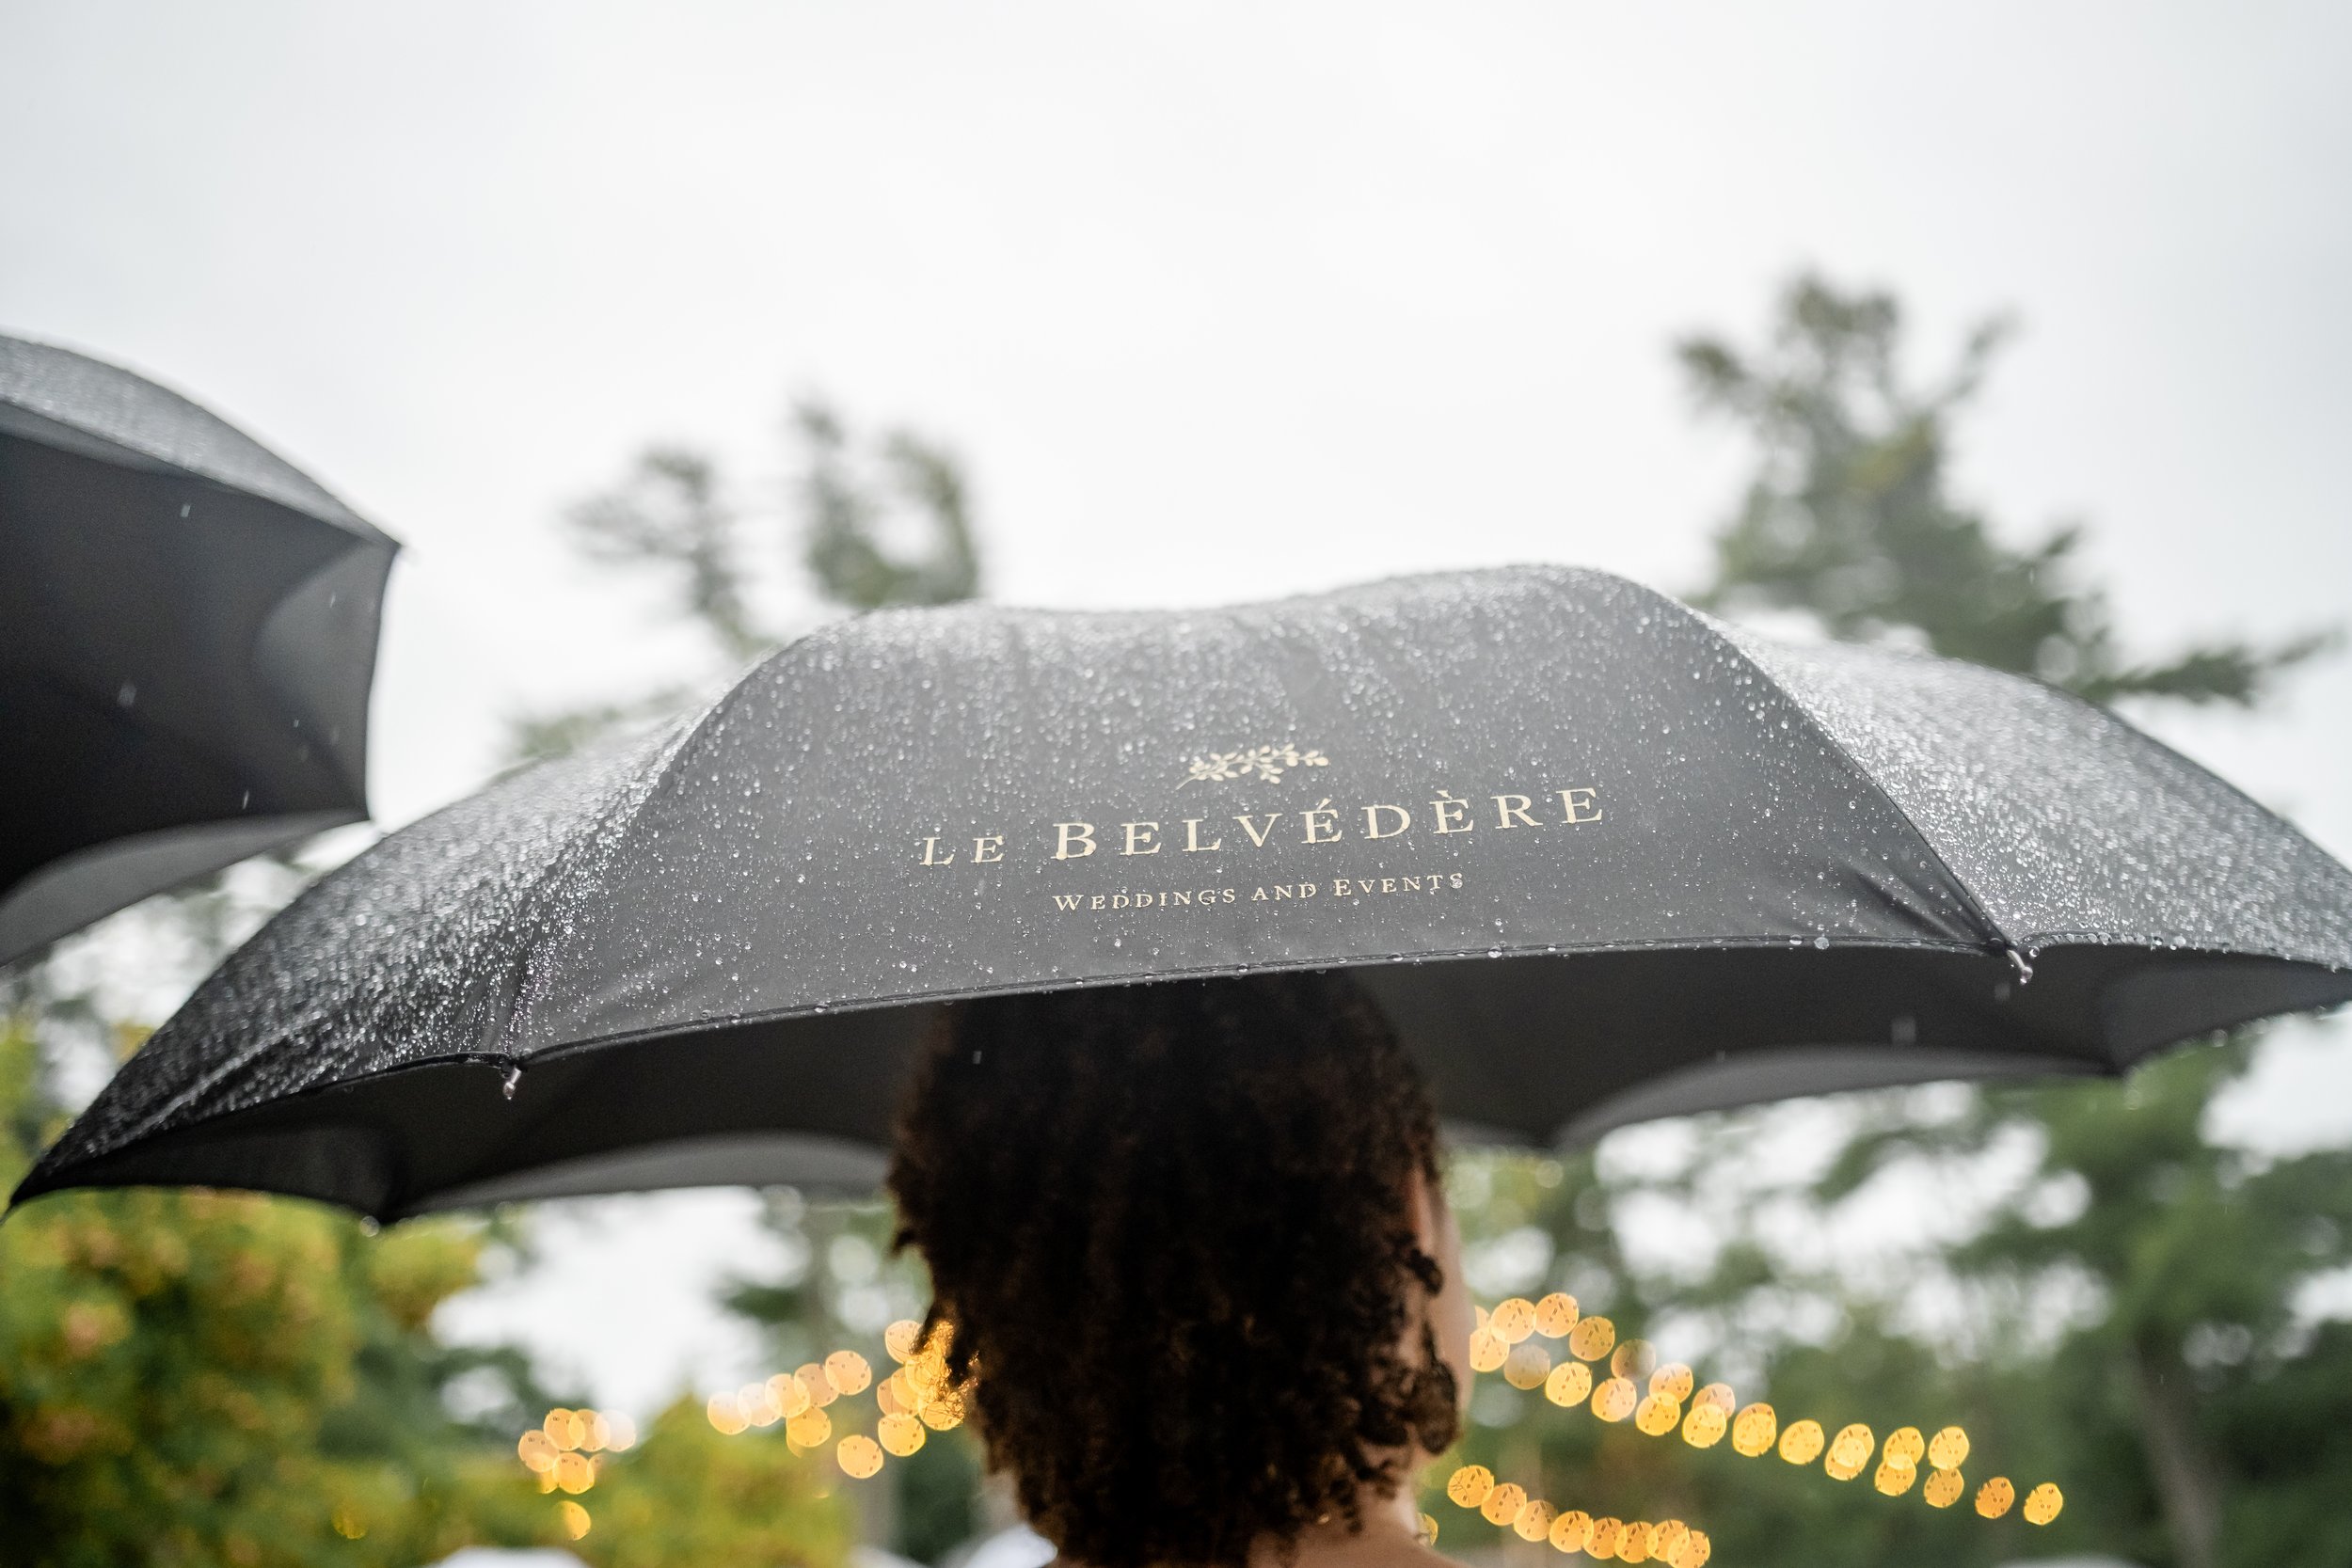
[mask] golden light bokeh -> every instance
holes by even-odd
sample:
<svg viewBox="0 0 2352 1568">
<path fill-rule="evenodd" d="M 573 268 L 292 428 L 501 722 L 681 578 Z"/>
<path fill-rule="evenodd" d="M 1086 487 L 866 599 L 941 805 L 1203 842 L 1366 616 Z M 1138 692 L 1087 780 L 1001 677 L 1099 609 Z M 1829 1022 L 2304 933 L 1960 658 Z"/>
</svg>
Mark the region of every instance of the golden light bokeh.
<svg viewBox="0 0 2352 1568">
<path fill-rule="evenodd" d="M 851 1433 L 841 1438 L 835 1449 L 835 1461 L 843 1472 L 856 1480 L 869 1479 L 881 1471 L 884 1462 L 882 1449 L 873 1439 L 861 1433 Z"/>
<path fill-rule="evenodd" d="M 783 1418 L 782 1403 L 769 1383 L 763 1381 L 744 1385 L 735 1395 L 737 1408 L 745 1421 L 755 1428 L 765 1428 Z"/>
<path fill-rule="evenodd" d="M 1836 1480 L 1851 1481 L 1867 1466 L 1876 1445 L 1875 1435 L 1867 1424 L 1852 1423 L 1840 1429 L 1829 1445 L 1824 1463 L 1826 1471 Z"/>
<path fill-rule="evenodd" d="M 1565 1337 L 1573 1329 L 1580 1318 L 1579 1304 L 1574 1296 L 1562 1292 L 1551 1292 L 1536 1302 L 1534 1325 L 1536 1333 L 1546 1338 L 1556 1339 Z"/>
<path fill-rule="evenodd" d="M 1592 1381 L 1589 1370 L 1581 1362 L 1570 1360 L 1562 1363 L 1551 1371 L 1544 1386 L 1545 1396 L 1550 1402 L 1563 1407 L 1573 1407 L 1583 1403 L 1591 1392 Z"/>
<path fill-rule="evenodd" d="M 1636 1428 L 1646 1435 L 1660 1436 L 1674 1431 L 1680 1423 L 1682 1411 L 1679 1403 L 1661 1394 L 1653 1393 L 1640 1400 L 1634 1418 Z"/>
<path fill-rule="evenodd" d="M 1610 1362 L 1613 1375 L 1639 1381 L 1648 1378 L 1657 1366 L 1658 1362 L 1655 1347 L 1645 1339 L 1631 1338 L 1617 1345 Z"/>
<path fill-rule="evenodd" d="M 1648 1436 L 1679 1433 L 1692 1449 L 1712 1449 L 1727 1435 L 1743 1457 L 1775 1450 L 1796 1466 L 1821 1458 L 1826 1474 L 1841 1481 L 1858 1478 L 1878 1453 L 1872 1486 L 1891 1498 L 1918 1488 L 1930 1507 L 1948 1510 L 1968 1494 L 1961 1467 L 1971 1443 L 1957 1424 L 1926 1437 L 1916 1426 L 1899 1427 L 1879 1447 L 1869 1425 L 1851 1422 L 1829 1438 L 1819 1422 L 1805 1418 L 1781 1429 L 1774 1407 L 1761 1401 L 1740 1408 L 1728 1383 L 1698 1384 L 1694 1369 L 1680 1363 L 1660 1364 L 1653 1346 L 1639 1338 L 1620 1341 L 1609 1318 L 1581 1316 L 1574 1297 L 1556 1291 L 1536 1301 L 1514 1296 L 1479 1314 L 1482 1327 L 1471 1338 L 1473 1367 L 1501 1372 L 1515 1388 L 1542 1388 L 1548 1401 L 1565 1409 L 1585 1403 L 1600 1421 L 1631 1423 Z M 947 1431 L 964 1419 L 966 1390 L 949 1382 L 945 1323 L 925 1343 L 918 1322 L 902 1318 L 883 1331 L 883 1347 L 897 1365 L 881 1380 L 864 1355 L 847 1349 L 707 1401 L 710 1425 L 726 1435 L 782 1420 L 795 1454 L 832 1446 L 834 1462 L 850 1477 L 864 1481 L 924 1448 L 929 1431 Z M 1525 1541 L 1605 1560 L 1704 1568 L 1712 1555 L 1709 1538 L 1678 1519 L 1651 1524 L 1560 1508 L 1477 1465 L 1464 1465 L 1446 1481 L 1447 1497 Z M 625 1415 L 559 1407 L 516 1441 L 516 1456 L 544 1492 L 578 1496 L 595 1487 L 607 1459 L 637 1442 L 637 1430 Z M 823 1407 L 871 1388 L 876 1409 L 874 1435 L 840 1432 Z M 1986 1519 L 2000 1519 L 2018 1507 L 2019 1495 L 2007 1477 L 1994 1477 L 1977 1489 L 1974 1508 Z M 2065 1503 L 2058 1485 L 2044 1481 L 2023 1497 L 2022 1513 L 2037 1527 L 2057 1519 Z M 576 1539 L 587 1530 L 587 1510 L 560 1496 L 565 1528 Z M 1417 1513 L 1417 1537 L 1425 1544 L 1436 1542 L 1437 1521 Z M 1561 1360 L 1538 1338 L 1568 1341 Z M 1609 1376 L 1587 1365 L 1606 1360 Z"/>
<path fill-rule="evenodd" d="M 574 1501 L 566 1500 L 560 1504 L 559 1511 L 562 1527 L 571 1540 L 579 1540 L 588 1535 L 592 1523 L 591 1517 L 585 1507 Z"/>
<path fill-rule="evenodd" d="M 1516 1345 L 1525 1340 L 1534 1331 L 1536 1315 L 1534 1304 L 1521 1297 L 1511 1297 L 1498 1303 L 1489 1315 L 1486 1327 L 1501 1337 L 1507 1344 Z"/>
<path fill-rule="evenodd" d="M 828 1356 L 823 1365 L 823 1377 L 839 1395 L 854 1395 L 864 1391 L 872 1382 L 870 1365 L 864 1356 L 853 1351 L 845 1349 L 836 1351 Z"/>
<path fill-rule="evenodd" d="M 917 1410 L 949 1386 L 950 1377 L 945 1353 L 932 1348 L 925 1348 L 893 1376 L 903 1376 L 906 1386 L 901 1394 L 912 1392 L 911 1407 Z"/>
<path fill-rule="evenodd" d="M 1570 1554 L 1584 1551 L 1589 1544 L 1594 1522 L 1591 1516 L 1582 1511 L 1571 1509 L 1559 1513 L 1554 1520 L 1548 1538 L 1551 1546 L 1564 1553 Z"/>
<path fill-rule="evenodd" d="M 1592 1396 L 1589 1408 L 1597 1418 L 1610 1422 L 1623 1421 L 1634 1412 L 1641 1399 L 1631 1379 L 1620 1376 L 1611 1378 L 1600 1384 Z"/>
<path fill-rule="evenodd" d="M 1789 1425 L 1782 1433 L 1778 1447 L 1779 1455 L 1785 1462 L 1798 1465 L 1808 1465 L 1820 1454 L 1827 1441 L 1820 1422 L 1807 1418 Z"/>
<path fill-rule="evenodd" d="M 1424 1547 L 1435 1547 L 1438 1534 L 1438 1525 L 1437 1520 L 1427 1513 L 1417 1513 L 1416 1541 Z"/>
<path fill-rule="evenodd" d="M 813 1402 L 808 1388 L 795 1373 L 780 1372 L 768 1379 L 766 1385 L 775 1399 L 781 1418 L 787 1420 L 810 1408 Z"/>
<path fill-rule="evenodd" d="M 1681 1435 L 1688 1446 L 1701 1449 L 1711 1448 L 1724 1436 L 1730 1426 L 1730 1419 L 1722 1407 L 1712 1403 L 1695 1403 L 1682 1423 Z"/>
<path fill-rule="evenodd" d="M 895 1457 L 905 1458 L 919 1450 L 927 1441 L 927 1430 L 917 1418 L 904 1413 L 884 1414 L 878 1422 L 877 1436 L 882 1448 Z"/>
<path fill-rule="evenodd" d="M 1503 1364 L 1502 1372 L 1507 1383 L 1519 1389 L 1528 1390 L 1542 1386 L 1551 1369 L 1551 1359 L 1549 1349 L 1530 1339 L 1512 1347 Z"/>
<path fill-rule="evenodd" d="M 1496 1485 L 1494 1474 L 1484 1465 L 1467 1465 L 1459 1467 L 1449 1477 L 1446 1489 L 1448 1497 L 1458 1506 L 1472 1509 L 1480 1507 Z"/>
</svg>

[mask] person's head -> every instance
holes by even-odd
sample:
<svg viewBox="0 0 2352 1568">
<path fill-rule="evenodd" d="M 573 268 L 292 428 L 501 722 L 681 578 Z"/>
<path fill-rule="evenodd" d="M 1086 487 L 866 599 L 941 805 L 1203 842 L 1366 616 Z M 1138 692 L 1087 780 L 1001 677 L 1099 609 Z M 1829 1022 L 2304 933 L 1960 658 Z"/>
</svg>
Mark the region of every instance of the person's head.
<svg viewBox="0 0 2352 1568">
<path fill-rule="evenodd" d="M 903 1110 L 889 1183 L 900 1212 L 900 1238 L 930 1264 L 937 1319 L 952 1325 L 952 1370 L 976 1377 L 974 1415 L 993 1465 L 1010 1473 L 1030 1521 L 1069 1557 L 1099 1568 L 1243 1563 L 1254 1546 L 1287 1550 L 1304 1528 L 1330 1520 L 1359 1524 L 1365 1498 L 1394 1495 L 1421 1462 L 1454 1440 L 1470 1311 L 1458 1281 L 1457 1243 L 1440 1195 L 1437 1123 L 1424 1085 L 1381 1017 L 1355 987 L 1333 975 L 1292 975 L 1001 997 L 951 1006 L 930 1042 Z"/>
</svg>

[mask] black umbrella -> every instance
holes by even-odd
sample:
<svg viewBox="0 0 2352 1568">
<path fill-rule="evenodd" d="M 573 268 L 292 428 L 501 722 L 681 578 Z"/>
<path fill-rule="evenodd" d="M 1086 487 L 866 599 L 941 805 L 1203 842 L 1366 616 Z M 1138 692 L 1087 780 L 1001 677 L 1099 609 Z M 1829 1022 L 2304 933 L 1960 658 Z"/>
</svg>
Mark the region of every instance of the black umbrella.
<svg viewBox="0 0 2352 1568">
<path fill-rule="evenodd" d="M 2276 816 L 2108 714 L 2028 681 L 1897 652 L 1772 645 L 1605 574 L 1519 568 L 1410 580 L 1243 609 L 1187 613 L 1057 614 L 974 608 L 882 613 L 829 627 L 779 653 L 679 733 L 523 772 L 388 839 L 314 888 L 220 968 L 35 1168 L 18 1197 L 76 1183 L 201 1182 L 310 1194 L 385 1217 L 499 1199 L 702 1182 L 869 1181 L 911 1039 L 932 1005 L 992 992 L 1278 968 L 1353 967 L 1422 1058 L 1455 1125 L 1531 1141 L 1780 1095 L 1959 1076 L 2118 1070 L 2172 1040 L 2259 1017 L 2352 998 L 2352 876 Z"/>
<path fill-rule="evenodd" d="M 0 782 L 0 965 L 150 894 L 364 816 L 365 731 L 382 589 L 396 545 L 294 467 L 204 409 L 131 372 L 66 350 L 0 336 L 0 731 L 8 749 Z"/>
</svg>

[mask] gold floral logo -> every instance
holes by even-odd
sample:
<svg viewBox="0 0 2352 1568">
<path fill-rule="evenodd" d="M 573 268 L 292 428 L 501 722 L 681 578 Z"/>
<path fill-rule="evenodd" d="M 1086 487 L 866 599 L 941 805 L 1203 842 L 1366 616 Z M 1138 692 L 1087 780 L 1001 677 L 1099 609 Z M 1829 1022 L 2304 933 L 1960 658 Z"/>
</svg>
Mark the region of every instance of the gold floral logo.
<svg viewBox="0 0 2352 1568">
<path fill-rule="evenodd" d="M 1250 749 L 1212 752 L 1191 758 L 1186 765 L 1186 775 L 1178 787 L 1196 782 L 1227 782 L 1252 775 L 1268 783 L 1278 782 L 1287 770 L 1303 767 L 1327 767 L 1328 759 L 1318 750 L 1301 750 L 1290 741 L 1279 745 L 1263 745 Z"/>
</svg>

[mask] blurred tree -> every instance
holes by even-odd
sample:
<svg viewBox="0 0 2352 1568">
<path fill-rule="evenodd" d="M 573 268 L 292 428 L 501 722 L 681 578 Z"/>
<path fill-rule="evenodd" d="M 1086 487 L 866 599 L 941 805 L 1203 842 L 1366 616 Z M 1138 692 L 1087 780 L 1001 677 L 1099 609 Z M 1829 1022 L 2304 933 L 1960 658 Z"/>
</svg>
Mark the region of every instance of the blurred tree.
<svg viewBox="0 0 2352 1568">
<path fill-rule="evenodd" d="M 1843 292 L 1808 275 L 1788 288 L 1772 341 L 1761 353 L 1742 353 L 1717 337 L 1692 337 L 1677 350 L 1701 408 L 1740 423 L 1760 457 L 1740 512 L 1714 538 L 1715 574 L 1692 602 L 1732 611 L 1752 606 L 1805 611 L 1841 641 L 1906 637 L 1939 654 L 2042 677 L 2099 703 L 2135 695 L 2244 705 L 2257 701 L 2273 676 L 2328 646 L 2330 636 L 2312 633 L 2266 648 L 2236 641 L 2209 641 L 2155 663 L 2135 663 L 2121 650 L 2106 594 L 2080 582 L 2080 527 L 2061 527 L 2023 549 L 2002 543 L 1983 518 L 1947 493 L 1951 422 L 1972 401 L 2010 326 L 1998 317 L 1975 327 L 1949 374 L 1923 391 L 1905 385 L 1899 370 L 1901 309 L 1890 294 Z"/>
<path fill-rule="evenodd" d="M 616 486 L 580 501 L 564 515 L 564 532 L 587 561 L 665 580 L 664 618 L 703 631 L 719 659 L 703 678 L 661 687 L 628 699 L 516 719 L 510 724 L 508 751 L 516 761 L 561 754 L 614 729 L 674 718 L 708 697 L 710 688 L 787 640 L 787 618 L 760 611 L 764 578 L 745 542 L 746 508 L 728 500 L 729 484 L 716 458 L 688 447 L 648 447 Z M 801 564 L 820 603 L 843 610 L 946 604 L 978 594 L 981 567 L 962 468 L 946 449 L 902 427 L 861 442 L 825 401 L 810 397 L 796 406 L 788 427 L 802 463 L 786 509 Z"/>
<path fill-rule="evenodd" d="M 0 1225 L 0 1561 L 43 1568 L 146 1563 L 412 1567 L 475 1540 L 524 1543 L 546 1534 L 547 1510 L 502 1451 L 507 1412 L 541 1396 L 517 1356 L 442 1346 L 427 1326 L 435 1307 L 473 1281 L 489 1237 L 479 1226 L 426 1222 L 375 1237 L 352 1217 L 313 1205 L 243 1195 L 135 1189 L 53 1195 Z M 0 1176 L 11 1186 L 62 1119 L 40 1097 L 39 1053 L 29 1015 L 17 1011 L 0 1020 Z M 453 1416 L 442 1394 L 462 1378 L 476 1391 L 476 1421 Z"/>
<path fill-rule="evenodd" d="M 807 401 L 797 409 L 796 423 L 810 459 L 803 493 L 805 563 L 828 601 L 864 610 L 894 605 L 940 605 L 977 597 L 980 590 L 980 568 L 961 467 L 943 450 L 903 429 L 885 435 L 878 449 L 882 483 L 860 483 L 850 467 L 848 436 L 838 418 L 822 402 Z M 893 558 L 882 532 L 894 500 L 928 524 L 927 547 L 906 559 Z"/>
<path fill-rule="evenodd" d="M 1580 1156 L 1547 1192 L 1520 1187 L 1465 1209 L 1475 1250 L 1538 1229 L 1559 1282 L 1614 1312 L 1628 1333 L 1661 1323 L 1707 1343 L 1769 1390 L 1785 1420 L 1967 1426 L 1978 1445 L 1969 1474 L 2060 1481 L 2067 1511 L 2027 1548 L 2016 1515 L 1990 1525 L 1963 1507 L 1945 1512 L 1720 1447 L 1703 1455 L 1496 1389 L 1470 1451 L 1498 1454 L 1532 1425 L 1563 1505 L 1687 1513 L 1713 1531 L 1723 1560 L 1758 1564 L 1993 1563 L 2030 1551 L 2119 1552 L 2184 1568 L 2274 1560 L 2352 1561 L 2352 1539 L 2333 1480 L 2352 1471 L 2352 1404 L 2344 1372 L 2352 1325 L 2307 1319 L 2296 1307 L 2311 1285 L 2352 1264 L 2352 1151 L 2268 1160 L 2215 1142 L 2205 1129 L 2213 1101 L 2249 1069 L 2249 1037 L 2161 1059 L 2122 1083 L 1903 1091 L 1844 1098 L 1828 1138 L 1810 1121 L 1819 1174 L 1774 1183 L 1753 1153 L 1790 1115 L 1772 1109 L 1694 1119 L 1680 1161 L 1638 1173 Z M 1754 355 L 1702 338 L 1678 350 L 1702 407 L 1739 421 L 1759 451 L 1742 507 L 1715 538 L 1715 572 L 1694 601 L 1726 610 L 1803 611 L 1831 637 L 1903 642 L 2053 681 L 2094 701 L 2137 698 L 2249 705 L 2333 639 L 2315 633 L 2267 647 L 2211 641 L 2148 663 L 2126 656 L 2105 596 L 2085 579 L 2074 528 L 2017 548 L 1946 493 L 1951 423 L 1976 391 L 2005 327 L 1980 325 L 1944 381 L 1920 392 L 1898 375 L 1901 314 L 1894 299 L 1801 277 L 1788 289 L 1769 347 Z M 1874 1277 L 1822 1253 L 1846 1215 L 1908 1192 L 1947 1195 L 1948 1206 L 1916 1215 L 1923 1242 L 1895 1277 Z M 1643 1228 L 1705 1212 L 1716 1243 L 1667 1264 L 1632 1262 Z M 1971 1216 L 1956 1195 L 1996 1194 Z"/>
<path fill-rule="evenodd" d="M 2079 1193 L 2083 1211 L 2065 1224 L 2042 1223 L 2012 1201 L 1950 1259 L 1963 1276 L 2003 1275 L 2024 1289 L 2077 1280 L 2096 1298 L 2095 1320 L 2058 1350 L 2085 1397 L 2070 1403 L 2083 1452 L 2136 1437 L 2144 1459 L 2140 1516 L 2163 1519 L 2170 1557 L 2186 1568 L 2236 1560 L 2256 1521 L 2232 1518 L 2233 1497 L 2272 1466 L 2238 1446 L 2216 1407 L 2230 1376 L 2214 1345 L 2240 1346 L 2234 1361 L 2295 1355 L 2294 1299 L 2307 1278 L 2352 1260 L 2340 1235 L 2310 1244 L 2311 1226 L 2336 1227 L 2352 1198 L 2352 1154 L 2315 1155 L 2270 1168 L 2205 1141 L 2202 1117 L 2214 1096 L 2244 1073 L 2250 1053 L 2240 1047 L 2143 1071 L 2127 1084 L 1982 1092 L 1963 1118 L 1923 1129 L 1902 1117 L 1898 1096 L 1891 1119 L 1867 1121 L 1814 1194 L 1825 1205 L 1850 1197 L 1875 1170 L 1928 1153 L 1980 1155 L 2021 1134 L 2042 1149 L 2035 1191 Z M 2122 652 L 2106 595 L 2081 581 L 2079 529 L 2065 528 L 2021 550 L 1946 495 L 1950 422 L 1974 394 L 2007 327 L 1997 320 L 1978 326 L 1943 384 L 1923 393 L 1904 387 L 1896 365 L 1902 313 L 1889 294 L 1844 292 L 1808 276 L 1788 288 L 1771 350 L 1745 356 L 1715 338 L 1688 341 L 1679 353 L 1702 405 L 1742 421 L 1761 455 L 1741 511 L 1716 538 L 1716 574 L 1699 600 L 1733 610 L 1747 602 L 1808 611 L 1839 639 L 1910 634 L 1934 652 L 2045 679 L 2095 702 L 2132 697 L 2253 705 L 2280 673 L 2332 644 L 2332 632 L 2309 633 L 2272 646 L 2208 641 L 2155 663 L 2135 663 Z M 2123 1397 L 2099 1400 L 2082 1383 L 2114 1382 Z M 2085 1430 L 2093 1412 L 2108 1414 L 2121 1430 Z"/>
<path fill-rule="evenodd" d="M 707 688 L 786 641 L 786 617 L 760 611 L 761 578 L 743 537 L 748 508 L 731 503 L 716 459 L 675 446 L 648 449 L 620 484 L 570 509 L 565 531 L 586 560 L 636 574 L 650 571 L 672 586 L 660 609 L 665 619 L 701 631 L 720 660 L 706 681 L 659 689 L 639 698 L 522 720 L 510 729 L 510 751 L 519 759 L 560 754 L 618 727 L 676 717 L 708 696 Z M 847 611 L 953 603 L 978 594 L 982 565 L 963 469 L 944 446 L 902 427 L 860 439 L 828 403 L 812 397 L 795 406 L 788 427 L 801 469 L 787 492 L 788 545 L 821 605 Z M 722 1302 L 758 1328 L 778 1370 L 791 1370 L 847 1347 L 885 1367 L 882 1332 L 894 1318 L 919 1317 L 930 1294 L 918 1266 L 887 1254 L 893 1217 L 881 1201 L 809 1203 L 791 1189 L 765 1194 L 762 1214 L 787 1262 L 775 1273 L 730 1281 Z M 865 1528 L 916 1561 L 933 1561 L 975 1531 L 978 1456 L 968 1432 L 935 1433 L 915 1455 L 890 1462 L 883 1507 L 870 1508 Z"/>
</svg>

